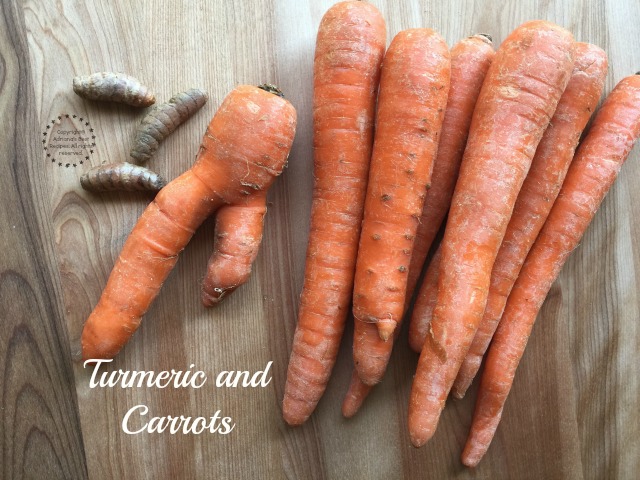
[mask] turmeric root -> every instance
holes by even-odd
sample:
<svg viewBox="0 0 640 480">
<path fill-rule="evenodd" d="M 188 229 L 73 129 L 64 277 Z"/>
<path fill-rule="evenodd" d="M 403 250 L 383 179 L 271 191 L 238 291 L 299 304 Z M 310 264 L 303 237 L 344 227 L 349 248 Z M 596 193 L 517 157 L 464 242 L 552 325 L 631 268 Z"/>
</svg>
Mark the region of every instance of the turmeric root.
<svg viewBox="0 0 640 480">
<path fill-rule="evenodd" d="M 137 129 L 136 135 L 130 155 L 138 165 L 147 162 L 154 154 L 163 140 L 172 133 L 184 122 L 196 113 L 208 100 L 207 92 L 197 89 L 191 89 L 174 95 L 167 103 L 159 105 L 146 115 Z"/>
<path fill-rule="evenodd" d="M 97 166 L 81 176 L 80 182 L 83 189 L 94 192 L 102 192 L 119 190 L 130 191 L 140 191 L 144 190 L 153 191 L 158 191 L 165 186 L 167 182 L 158 174 L 146 168 L 125 162 Z"/>
<path fill-rule="evenodd" d="M 76 76 L 73 80 L 73 89 L 75 93 L 82 97 L 90 100 L 107 101 L 121 103 L 137 107 L 146 107 L 155 103 L 155 95 L 137 79 L 128 75 L 122 73 L 104 72 L 100 72 L 89 75 L 81 76 Z"/>
</svg>

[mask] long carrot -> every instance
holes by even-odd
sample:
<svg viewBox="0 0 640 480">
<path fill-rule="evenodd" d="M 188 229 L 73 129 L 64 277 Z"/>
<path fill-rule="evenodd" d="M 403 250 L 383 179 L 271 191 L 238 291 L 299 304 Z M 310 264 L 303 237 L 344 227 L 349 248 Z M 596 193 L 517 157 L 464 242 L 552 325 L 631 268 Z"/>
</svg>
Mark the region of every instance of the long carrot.
<svg viewBox="0 0 640 480">
<path fill-rule="evenodd" d="M 579 147 L 557 199 L 525 262 L 508 299 L 505 310 L 488 353 L 469 436 L 462 457 L 463 463 L 468 466 L 476 466 L 489 447 L 501 417 L 505 401 L 512 385 L 516 369 L 521 358 L 536 317 L 550 289 L 570 254 L 577 246 L 605 196 L 618 175 L 620 169 L 640 135 L 640 74 L 625 78 L 614 88 L 597 114 L 587 135 Z"/>
<path fill-rule="evenodd" d="M 568 31 L 546 21 L 531 21 L 517 28 L 501 45 L 488 72 L 477 102 L 442 244 L 442 260 L 438 290 L 438 299 L 428 335 L 422 350 L 411 392 L 408 423 L 411 440 L 414 445 L 421 446 L 429 440 L 435 431 L 439 417 L 460 365 L 466 354 L 483 314 L 489 286 L 491 269 L 507 226 L 518 193 L 530 166 L 536 148 L 566 86 L 573 68 L 573 37 Z"/>
<path fill-rule="evenodd" d="M 451 50 L 451 65 L 450 88 L 441 133 L 429 188 L 426 195 L 422 213 L 416 233 L 407 279 L 407 287 L 404 310 L 406 311 L 410 302 L 428 252 L 449 207 L 465 145 L 474 106 L 488 68 L 495 54 L 490 36 L 483 34 L 479 34 L 461 40 Z M 342 407 L 343 415 L 348 418 L 356 414 L 372 388 L 364 384 L 354 372 Z M 410 328 L 410 345 L 412 345 Z"/>
<path fill-rule="evenodd" d="M 440 138 L 429 189 L 426 196 L 414 243 L 408 274 L 405 312 L 411 299 L 431 245 L 439 230 L 449 208 L 460 166 L 475 104 L 488 69 L 495 55 L 491 40 L 487 35 L 479 34 L 461 40 L 451 50 L 451 77 L 449 94 Z"/>
<path fill-rule="evenodd" d="M 597 104 L 603 89 L 607 68 L 607 57 L 604 51 L 597 46 L 585 43 L 576 43 L 574 71 L 560 100 L 555 113 L 538 147 L 527 177 L 518 196 L 511 219 L 492 270 L 490 288 L 484 315 L 452 388 L 452 395 L 457 398 L 462 398 L 476 375 L 502 314 L 510 292 L 529 251 L 541 229 L 557 196 L 576 149 L 580 136 Z"/>
<path fill-rule="evenodd" d="M 310 234 L 298 322 L 293 342 L 283 402 L 283 416 L 288 424 L 297 425 L 303 423 L 314 410 L 325 389 L 336 358 L 351 298 L 359 235 L 373 141 L 373 124 L 380 70 L 386 42 L 386 25 L 378 9 L 367 3 L 351 1 L 336 4 L 326 12 L 319 27 L 314 64 L 314 184 Z"/>
<path fill-rule="evenodd" d="M 227 96 L 209 124 L 194 166 L 162 189 L 144 212 L 129 236 L 112 271 L 98 304 L 89 317 L 82 332 L 82 354 L 84 359 L 113 358 L 139 326 L 141 319 L 157 295 L 162 285 L 177 261 L 179 253 L 188 243 L 198 226 L 210 215 L 224 205 L 242 204 L 247 196 L 247 182 L 256 193 L 267 189 L 284 168 L 295 135 L 296 115 L 293 105 L 280 97 L 253 86 L 238 86 Z"/>
<path fill-rule="evenodd" d="M 415 352 L 420 353 L 425 341 L 437 302 L 439 272 L 441 264 L 441 256 L 442 249 L 440 244 L 437 249 L 428 267 L 415 302 L 409 326 L 409 345 Z"/>
<path fill-rule="evenodd" d="M 264 217 L 267 211 L 266 202 L 266 190 L 254 193 L 244 198 L 238 203 L 221 207 L 217 213 L 216 220 L 214 251 L 209 261 L 206 275 L 202 285 L 202 300 L 204 305 L 209 307 L 218 303 L 228 294 L 247 281 L 250 276 L 253 262 L 257 256 L 262 237 Z"/>
<path fill-rule="evenodd" d="M 385 56 L 381 75 L 375 138 L 355 275 L 353 305 L 355 331 L 354 338 L 354 363 L 359 376 L 364 383 L 371 385 L 380 381 L 386 368 L 393 344 L 392 334 L 403 314 L 407 284 L 407 273 L 416 232 L 430 178 L 445 110 L 450 80 L 450 57 L 446 42 L 431 29 L 413 29 L 401 32 L 394 38 Z"/>
</svg>

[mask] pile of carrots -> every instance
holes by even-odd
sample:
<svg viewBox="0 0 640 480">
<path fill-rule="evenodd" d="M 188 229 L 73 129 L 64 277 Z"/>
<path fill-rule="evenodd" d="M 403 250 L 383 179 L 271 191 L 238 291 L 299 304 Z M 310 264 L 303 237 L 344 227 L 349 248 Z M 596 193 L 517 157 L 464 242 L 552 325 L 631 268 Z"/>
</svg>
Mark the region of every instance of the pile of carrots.
<svg viewBox="0 0 640 480">
<path fill-rule="evenodd" d="M 608 96 L 583 135 L 601 97 L 607 70 L 607 54 L 595 45 L 576 42 L 570 32 L 547 21 L 531 21 L 517 27 L 494 52 L 489 35 L 476 35 L 462 40 L 450 50 L 438 32 L 423 28 L 401 31 L 386 50 L 386 24 L 378 9 L 364 2 L 348 1 L 335 4 L 323 17 L 318 32 L 314 65 L 314 188 L 305 276 L 283 401 L 283 416 L 290 425 L 301 425 L 312 414 L 327 385 L 350 310 L 354 319 L 354 373 L 342 409 L 346 417 L 356 414 L 370 390 L 384 375 L 399 327 L 415 296 L 409 327 L 409 345 L 420 354 L 409 401 L 408 428 L 413 445 L 422 446 L 433 436 L 449 393 L 461 399 L 485 360 L 470 433 L 461 458 L 466 466 L 476 466 L 490 445 L 539 308 L 568 257 L 580 240 L 640 134 L 640 74 L 623 78 Z M 445 230 L 440 246 L 432 245 L 442 226 Z M 436 250 L 430 263 L 424 265 L 430 249 Z M 423 283 L 415 288 L 425 267 Z"/>
</svg>

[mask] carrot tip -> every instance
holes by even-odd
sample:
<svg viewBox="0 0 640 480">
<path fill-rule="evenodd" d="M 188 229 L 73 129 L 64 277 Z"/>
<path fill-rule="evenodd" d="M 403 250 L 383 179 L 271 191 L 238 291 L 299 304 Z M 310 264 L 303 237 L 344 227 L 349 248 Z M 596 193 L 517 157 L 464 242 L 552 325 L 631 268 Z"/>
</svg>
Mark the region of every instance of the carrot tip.
<svg viewBox="0 0 640 480">
<path fill-rule="evenodd" d="M 457 390 L 452 389 L 452 396 L 457 400 L 461 400 L 465 397 L 466 391 L 464 390 L 460 391 L 456 389 Z"/>
<path fill-rule="evenodd" d="M 427 443 L 431 436 L 432 435 L 425 436 L 420 434 L 423 432 L 421 432 L 416 434 L 415 432 L 410 432 L 410 440 L 413 446 L 417 448 L 421 447 Z"/>
<path fill-rule="evenodd" d="M 466 448 L 461 457 L 461 461 L 466 467 L 473 468 L 477 466 L 484 455 L 484 452 L 480 452 L 476 451 L 467 452 Z"/>
<path fill-rule="evenodd" d="M 220 303 L 226 296 L 236 288 L 226 288 L 228 289 L 220 288 L 213 288 L 214 294 L 213 294 L 208 291 L 203 289 L 201 297 L 202 302 L 204 306 L 208 308 L 216 305 Z"/>
<path fill-rule="evenodd" d="M 381 339 L 386 342 L 393 334 L 397 325 L 396 321 L 390 320 L 384 320 L 377 323 L 378 332 Z"/>
</svg>

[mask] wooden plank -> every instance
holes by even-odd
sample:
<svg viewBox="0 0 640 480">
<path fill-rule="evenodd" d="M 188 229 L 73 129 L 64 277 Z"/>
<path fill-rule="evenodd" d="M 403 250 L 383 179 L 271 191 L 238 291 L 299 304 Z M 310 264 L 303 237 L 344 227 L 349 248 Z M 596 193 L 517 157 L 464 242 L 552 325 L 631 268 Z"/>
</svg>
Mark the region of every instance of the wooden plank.
<svg viewBox="0 0 640 480">
<path fill-rule="evenodd" d="M 471 420 L 475 387 L 462 402 L 449 402 L 434 440 L 420 450 L 410 446 L 406 426 L 407 400 L 417 357 L 401 338 L 383 383 L 376 388 L 360 413 L 350 421 L 340 418 L 340 405 L 350 379 L 352 334 L 345 335 L 335 372 L 313 418 L 301 428 L 286 427 L 280 409 L 303 276 L 313 178 L 312 167 L 311 83 L 315 36 L 320 19 L 333 1 L 195 1 L 181 6 L 166 0 L 143 2 L 99 1 L 82 4 L 33 0 L 4 6 L 0 43 L 2 77 L 0 111 L 8 119 L 0 137 L 11 175 L 0 177 L 0 196 L 8 207 L 0 211 L 1 238 L 6 247 L 0 255 L 0 305 L 7 320 L 0 338 L 3 369 L 2 476 L 124 478 L 204 477 L 229 478 L 632 478 L 640 467 L 640 427 L 637 420 L 640 379 L 636 374 L 640 331 L 639 238 L 640 192 L 633 186 L 640 173 L 639 152 L 634 152 L 581 244 L 564 269 L 540 315 L 491 450 L 476 470 L 462 468 L 458 458 Z M 236 84 L 276 82 L 298 110 L 299 126 L 288 169 L 271 190 L 264 242 L 250 282 L 213 310 L 200 306 L 199 286 L 213 242 L 213 221 L 206 222 L 184 253 L 135 337 L 108 370 L 187 370 L 192 363 L 210 376 L 203 389 L 89 388 L 90 372 L 71 362 L 67 343 L 76 354 L 82 324 L 97 301 L 118 252 L 150 197 L 125 193 L 102 197 L 81 191 L 77 182 L 86 165 L 74 168 L 48 164 L 37 137 L 61 113 L 82 116 L 96 132 L 96 146 L 89 163 L 124 160 L 141 113 L 134 109 L 83 101 L 71 91 L 71 76 L 102 70 L 126 71 L 154 88 L 160 101 L 187 87 L 204 87 L 212 94 L 208 105 L 164 143 L 150 166 L 171 179 L 191 165 L 207 123 L 226 93 Z M 622 77 L 640 69 L 640 54 L 634 43 L 640 32 L 640 4 L 631 1 L 599 2 L 588 0 L 454 0 L 447 2 L 375 0 L 388 22 L 388 39 L 404 28 L 427 26 L 442 32 L 449 44 L 477 32 L 491 33 L 497 46 L 513 28 L 527 19 L 547 18 L 571 29 L 577 40 L 600 44 L 610 56 L 607 92 Z M 230 435 L 123 434 L 120 422 L 127 411 L 140 403 L 149 407 L 149 415 L 213 415 L 218 409 L 238 424 Z M 215 374 L 222 370 L 259 370 L 272 360 L 272 381 L 267 388 L 216 389 Z"/>
<path fill-rule="evenodd" d="M 87 471 L 70 360 L 66 327 L 62 319 L 62 310 L 51 281 L 56 261 L 49 240 L 51 231 L 42 223 L 41 212 L 42 203 L 34 195 L 42 166 L 28 161 L 39 157 L 40 151 L 36 110 L 34 100 L 33 71 L 29 61 L 27 39 L 22 10 L 11 2 L 0 5 L 0 114 L 5 121 L 0 132 L 0 156 L 3 160 L 3 173 L 0 177 L 0 188 L 3 204 L 0 214 L 0 237 L 3 247 L 0 257 L 0 313 L 3 323 L 0 338 L 0 356 L 2 360 L 0 379 L 2 398 L 0 405 L 0 477 L 9 478 L 86 478 Z"/>
</svg>

